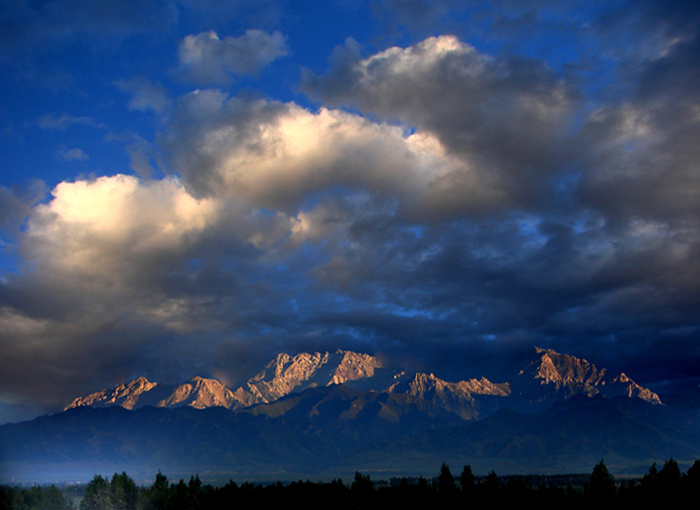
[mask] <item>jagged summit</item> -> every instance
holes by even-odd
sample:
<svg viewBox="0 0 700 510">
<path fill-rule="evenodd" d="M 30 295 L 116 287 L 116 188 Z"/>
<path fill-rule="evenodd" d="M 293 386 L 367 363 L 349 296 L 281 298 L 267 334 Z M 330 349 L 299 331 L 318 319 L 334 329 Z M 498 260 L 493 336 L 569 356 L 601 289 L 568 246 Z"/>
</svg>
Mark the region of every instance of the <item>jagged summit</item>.
<svg viewBox="0 0 700 510">
<path fill-rule="evenodd" d="M 657 394 L 640 386 L 622 372 L 616 376 L 612 375 L 604 368 L 600 369 L 586 360 L 565 354 L 561 354 L 553 350 L 535 347 L 529 362 L 520 370 L 514 383 L 517 393 L 527 395 L 539 401 L 544 401 L 559 397 L 567 398 L 574 395 L 582 394 L 592 396 L 600 394 L 609 398 L 616 396 L 626 396 L 630 398 L 639 398 L 653 404 L 662 404 Z"/>
<path fill-rule="evenodd" d="M 483 412 L 495 408 L 493 397 L 507 397 L 510 393 L 509 383 L 495 384 L 483 377 L 479 379 L 472 379 L 456 382 L 448 382 L 438 378 L 433 374 L 419 373 L 408 379 L 404 380 L 391 387 L 391 392 L 408 395 L 435 403 L 466 420 L 477 418 Z"/>
<path fill-rule="evenodd" d="M 200 409 L 211 407 L 223 407 L 230 408 L 234 406 L 237 401 L 230 389 L 215 379 L 207 379 L 200 377 L 194 377 L 189 381 L 178 386 L 174 390 L 169 396 L 158 404 L 159 407 L 171 407 L 188 406 Z"/>
<path fill-rule="evenodd" d="M 195 377 L 188 381 L 176 386 L 161 385 L 154 382 L 150 382 L 144 377 L 140 377 L 128 383 L 119 385 L 112 389 L 106 389 L 81 398 L 77 398 L 64 409 L 84 406 L 101 407 L 120 406 L 131 410 L 147 406 L 162 407 L 177 407 L 188 406 L 200 409 L 220 406 L 232 408 L 237 402 L 231 391 L 217 380 Z"/>
<path fill-rule="evenodd" d="M 463 396 L 465 398 L 471 398 L 475 395 L 508 396 L 510 393 L 509 383 L 495 384 L 484 377 L 480 379 L 472 379 L 460 381 L 455 383 L 445 381 L 436 377 L 433 373 L 429 374 L 419 372 L 414 374 L 412 378 L 403 380 L 393 385 L 390 389 L 395 392 L 409 393 L 415 396 L 432 398 L 435 395 L 445 395 L 450 394 Z"/>
<path fill-rule="evenodd" d="M 327 386 L 333 384 L 342 384 L 360 379 L 373 377 L 376 369 L 381 368 L 381 363 L 376 357 L 349 351 L 338 350 L 334 353 L 303 353 L 293 356 L 283 353 L 278 355 L 260 372 L 245 383 L 242 387 L 235 391 L 236 398 L 248 405 L 272 402 L 292 392 L 318 386 Z"/>
</svg>

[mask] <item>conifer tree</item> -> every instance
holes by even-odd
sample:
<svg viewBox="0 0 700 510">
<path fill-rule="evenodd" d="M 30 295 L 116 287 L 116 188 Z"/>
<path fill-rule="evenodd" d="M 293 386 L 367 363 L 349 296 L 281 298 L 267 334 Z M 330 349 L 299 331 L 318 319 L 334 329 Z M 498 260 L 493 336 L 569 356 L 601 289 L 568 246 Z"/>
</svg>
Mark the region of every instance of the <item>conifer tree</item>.
<svg viewBox="0 0 700 510">
<path fill-rule="evenodd" d="M 112 507 L 115 510 L 136 510 L 136 507 L 138 499 L 138 489 L 134 481 L 124 471 L 120 474 L 114 474 L 110 483 Z"/>
<path fill-rule="evenodd" d="M 615 495 L 616 489 L 614 478 L 609 472 L 603 460 L 601 460 L 593 469 L 587 488 L 587 492 L 590 497 L 597 500 L 609 500 Z"/>
<path fill-rule="evenodd" d="M 437 485 L 438 491 L 445 493 L 453 492 L 456 488 L 455 480 L 452 474 L 448 465 L 442 462 L 440 473 L 438 479 Z"/>
<path fill-rule="evenodd" d="M 465 465 L 460 476 L 460 486 L 463 491 L 471 491 L 475 485 L 474 476 L 471 469 L 470 465 Z"/>
<path fill-rule="evenodd" d="M 113 510 L 110 484 L 107 479 L 99 475 L 95 475 L 93 479 L 86 485 L 85 496 L 81 502 L 80 506 L 80 510 Z"/>
</svg>

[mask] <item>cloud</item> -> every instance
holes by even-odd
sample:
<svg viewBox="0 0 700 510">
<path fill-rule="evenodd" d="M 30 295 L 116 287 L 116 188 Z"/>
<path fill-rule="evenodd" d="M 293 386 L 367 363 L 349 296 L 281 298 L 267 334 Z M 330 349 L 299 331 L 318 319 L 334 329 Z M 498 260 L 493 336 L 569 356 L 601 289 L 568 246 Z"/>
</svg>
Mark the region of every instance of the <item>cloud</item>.
<svg viewBox="0 0 700 510">
<path fill-rule="evenodd" d="M 0 227 L 11 229 L 16 229 L 21 226 L 23 221 L 30 213 L 34 205 L 42 199 L 45 193 L 45 188 L 43 183 L 37 180 L 33 180 L 24 187 L 10 187 L 0 186 Z"/>
<path fill-rule="evenodd" d="M 67 398 L 76 381 L 97 378 L 102 370 L 114 377 L 120 366 L 129 365 L 163 335 L 177 331 L 184 335 L 197 318 L 191 309 L 197 302 L 181 286 L 188 281 L 188 261 L 218 217 L 218 205 L 210 200 L 196 200 L 187 193 L 175 178 L 146 182 L 130 176 L 118 175 L 87 181 L 64 182 L 53 188 L 51 201 L 35 206 L 30 212 L 26 230 L 19 238 L 23 261 L 21 273 L 8 275 L 0 284 L 0 321 L 3 331 L 0 341 L 0 349 L 3 353 L 3 375 L 0 385 L 8 391 L 55 403 Z M 36 370 L 41 370 L 44 380 L 56 385 L 50 392 L 44 384 L 31 382 Z"/>
<path fill-rule="evenodd" d="M 227 97 L 224 93 L 208 90 L 195 93 L 182 98 L 160 143 L 173 170 L 183 176 L 184 182 L 196 196 L 234 196 L 254 206 L 294 211 L 315 194 L 341 186 L 356 190 L 364 189 L 398 199 L 405 214 L 426 214 L 438 218 L 481 211 L 501 202 L 506 192 L 497 180 L 466 155 L 451 154 L 436 136 L 422 130 L 408 135 L 400 126 L 372 122 L 363 117 L 338 110 L 321 109 L 314 113 L 295 104 Z"/>
<path fill-rule="evenodd" d="M 138 375 L 169 381 L 221 371 L 235 378 L 244 374 L 243 359 L 261 363 L 280 350 L 351 348 L 434 361 L 452 378 L 486 375 L 470 355 L 494 360 L 511 347 L 538 344 L 589 358 L 597 364 L 658 380 L 673 375 L 636 356 L 638 352 L 683 352 L 685 367 L 700 358 L 697 346 L 700 242 L 697 201 L 698 128 L 697 39 L 684 35 L 658 52 L 641 52 L 614 70 L 620 78 L 595 91 L 541 61 L 511 54 L 493 56 L 452 36 L 435 37 L 363 56 L 360 45 L 351 40 L 335 51 L 327 74 L 306 73 L 301 88 L 319 103 L 318 108 L 208 89 L 187 93 L 172 101 L 160 83 L 141 77 L 114 83 L 130 96 L 129 109 L 157 114 L 155 141 L 134 135 L 126 139 L 133 166 L 144 178 L 121 175 L 61 182 L 41 204 L 10 188 L 0 188 L 0 221 L 13 226 L 21 257 L 17 270 L 0 278 L 0 386 L 13 397 L 62 405 L 75 396 Z M 203 51 L 189 69 L 217 85 L 256 68 L 265 60 L 254 50 L 249 64 L 225 64 L 231 48 L 253 38 L 219 38 L 204 31 L 190 40 Z M 57 131 L 80 125 L 100 126 L 93 117 L 64 115 L 41 116 L 38 126 Z M 146 179 L 155 161 L 168 177 Z M 281 51 L 272 34 L 260 32 L 273 51 Z"/>
<path fill-rule="evenodd" d="M 697 195 L 700 190 L 700 178 L 697 173 L 700 151 L 692 141 L 700 135 L 700 93 L 689 84 L 700 78 L 700 66 L 691 58 L 700 48 L 700 39 L 696 38 L 670 48 L 662 56 L 644 61 L 635 67 L 636 86 L 633 93 L 623 101 L 604 106 L 592 113 L 584 126 L 585 143 L 590 148 L 586 163 L 590 169 L 584 177 L 581 189 L 584 201 L 603 210 L 612 217 L 640 217 L 649 220 L 696 227 L 700 211 Z"/>
<path fill-rule="evenodd" d="M 70 149 L 62 148 L 57 152 L 56 157 L 62 160 L 67 162 L 76 161 L 85 161 L 89 160 L 89 156 L 80 148 L 72 148 Z"/>
<path fill-rule="evenodd" d="M 140 317 L 142 321 L 162 324 L 170 320 L 168 298 L 160 287 L 167 286 L 170 271 L 183 270 L 191 250 L 217 217 L 218 205 L 210 200 L 197 200 L 190 196 L 175 179 L 143 182 L 134 177 L 117 175 L 88 181 L 62 182 L 52 190 L 52 198 L 48 203 L 36 205 L 29 216 L 25 233 L 20 238 L 20 247 L 24 262 L 22 277 L 14 276 L 9 281 L 3 300 L 20 315 L 58 321 L 74 319 L 76 324 L 98 324 L 102 321 L 110 321 L 121 315 Z"/>
<path fill-rule="evenodd" d="M 301 90 L 326 103 L 358 107 L 363 113 L 376 115 L 385 120 L 402 122 L 434 135 L 448 151 L 471 163 L 475 180 L 485 182 L 484 188 L 495 189 L 494 196 L 485 198 L 492 206 L 517 204 L 524 206 L 536 199 L 542 185 L 561 165 L 566 154 L 566 137 L 576 105 L 574 89 L 540 62 L 517 57 L 493 58 L 452 36 L 431 37 L 409 48 L 394 47 L 361 60 L 353 41 L 336 50 L 335 64 L 327 75 L 319 77 L 306 71 Z M 447 177 L 445 189 L 462 188 L 461 174 Z"/>
<path fill-rule="evenodd" d="M 105 125 L 96 121 L 90 117 L 86 116 L 81 116 L 79 117 L 63 113 L 62 115 L 48 114 L 44 115 L 38 119 L 37 124 L 40 129 L 64 131 L 69 128 L 76 125 L 82 125 L 103 128 Z"/>
<path fill-rule="evenodd" d="M 234 76 L 254 74 L 274 60 L 287 54 L 287 48 L 284 36 L 279 31 L 271 34 L 255 29 L 249 29 L 242 35 L 238 37 L 225 37 L 222 41 L 214 31 L 203 32 L 196 35 L 188 35 L 180 44 L 178 51 L 179 65 L 177 72 L 189 81 L 205 86 L 214 85 L 229 86 L 232 82 Z"/>
<path fill-rule="evenodd" d="M 134 177 L 118 175 L 113 177 L 104 177 L 91 181 L 62 182 L 52 192 L 52 201 L 36 207 L 29 221 L 24 249 L 27 259 L 36 264 L 36 270 L 52 274 L 70 274 L 74 277 L 89 276 L 96 285 L 102 280 L 118 286 L 118 282 L 124 282 L 145 277 L 139 272 L 132 274 L 135 268 L 157 274 L 159 265 L 167 265 L 169 258 L 187 250 L 188 245 L 216 216 L 216 205 L 209 200 L 197 200 L 188 195 L 175 179 L 142 183 Z"/>
<path fill-rule="evenodd" d="M 168 113 L 172 107 L 172 103 L 165 88 L 159 84 L 153 82 L 145 77 L 138 77 L 128 80 L 118 80 L 113 83 L 120 90 L 125 93 L 132 94 L 132 98 L 128 105 L 130 110 L 135 110 L 143 112 L 152 111 L 158 115 L 164 115 Z"/>
</svg>

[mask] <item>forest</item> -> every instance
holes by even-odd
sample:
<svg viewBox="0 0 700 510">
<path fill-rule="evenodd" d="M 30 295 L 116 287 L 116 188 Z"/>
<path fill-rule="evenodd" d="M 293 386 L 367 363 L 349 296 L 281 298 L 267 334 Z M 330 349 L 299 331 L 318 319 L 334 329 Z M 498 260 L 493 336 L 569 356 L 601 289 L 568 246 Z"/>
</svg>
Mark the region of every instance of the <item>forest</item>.
<svg viewBox="0 0 700 510">
<path fill-rule="evenodd" d="M 293 503 L 312 510 L 331 507 L 341 510 L 395 508 L 465 508 L 483 504 L 536 504 L 546 509 L 565 505 L 569 508 L 582 508 L 601 503 L 628 505 L 680 504 L 700 495 L 700 459 L 682 474 L 676 461 L 669 458 L 660 469 L 654 463 L 642 478 L 615 480 L 602 459 L 589 475 L 533 476 L 499 476 L 492 470 L 487 476 L 475 477 L 469 465 L 465 465 L 458 476 L 454 476 L 449 466 L 443 463 L 436 478 L 393 478 L 388 481 L 373 481 L 368 475 L 357 472 L 349 485 L 338 479 L 328 482 L 299 481 L 288 483 L 261 484 L 229 482 L 221 487 L 204 484 L 198 476 L 191 476 L 188 482 L 182 479 L 172 484 L 165 475 L 158 473 L 151 486 L 139 486 L 124 472 L 108 478 L 97 474 L 88 484 L 78 487 L 35 486 L 31 487 L 0 487 L 0 510 L 228 510 L 236 508 L 255 509 L 283 508 Z"/>
</svg>

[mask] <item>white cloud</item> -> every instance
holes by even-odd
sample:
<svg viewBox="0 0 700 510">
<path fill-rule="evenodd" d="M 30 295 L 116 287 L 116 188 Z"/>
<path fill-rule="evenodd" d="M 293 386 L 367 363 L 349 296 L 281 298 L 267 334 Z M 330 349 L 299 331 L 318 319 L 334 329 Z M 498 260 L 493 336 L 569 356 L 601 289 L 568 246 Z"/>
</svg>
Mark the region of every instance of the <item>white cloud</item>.
<svg viewBox="0 0 700 510">
<path fill-rule="evenodd" d="M 271 34 L 258 30 L 250 29 L 245 34 L 238 37 L 226 37 L 222 39 L 213 31 L 205 32 L 185 37 L 178 48 L 179 66 L 178 71 L 187 79 L 201 85 L 230 85 L 233 76 L 240 75 L 253 74 L 276 59 L 287 54 L 286 42 L 284 36 L 278 32 Z"/>
<path fill-rule="evenodd" d="M 102 177 L 92 181 L 62 182 L 52 191 L 53 199 L 48 203 L 36 207 L 29 221 L 25 244 L 26 256 L 42 272 L 51 272 L 72 278 L 90 277 L 100 281 L 116 282 L 142 278 L 150 270 L 157 271 L 159 265 L 168 265 L 171 259 L 182 255 L 202 231 L 216 219 L 217 205 L 210 199 L 193 199 L 175 178 L 143 183 L 131 176 L 117 175 L 112 177 Z"/>
</svg>

